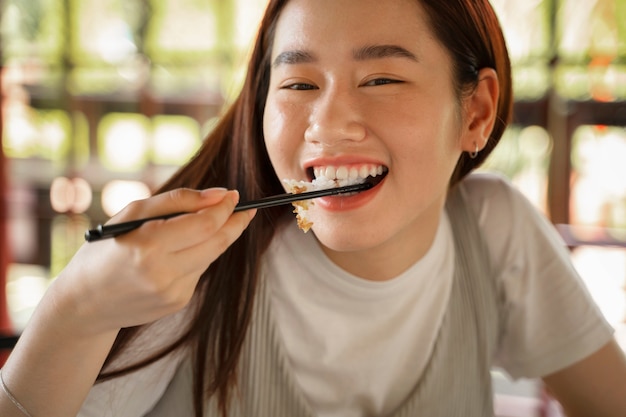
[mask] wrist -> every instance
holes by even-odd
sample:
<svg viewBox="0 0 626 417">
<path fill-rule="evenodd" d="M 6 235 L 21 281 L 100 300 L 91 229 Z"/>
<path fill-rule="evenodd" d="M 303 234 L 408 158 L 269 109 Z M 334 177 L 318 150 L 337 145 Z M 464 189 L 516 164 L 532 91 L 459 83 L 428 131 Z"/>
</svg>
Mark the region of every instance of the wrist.
<svg viewBox="0 0 626 417">
<path fill-rule="evenodd" d="M 98 315 L 95 307 L 97 302 L 93 300 L 74 283 L 65 281 L 60 275 L 50 286 L 38 309 L 41 308 L 47 326 L 57 334 L 76 339 L 84 338 L 89 339 L 106 335 L 117 334 L 119 327 L 106 326 L 103 315 Z"/>
</svg>

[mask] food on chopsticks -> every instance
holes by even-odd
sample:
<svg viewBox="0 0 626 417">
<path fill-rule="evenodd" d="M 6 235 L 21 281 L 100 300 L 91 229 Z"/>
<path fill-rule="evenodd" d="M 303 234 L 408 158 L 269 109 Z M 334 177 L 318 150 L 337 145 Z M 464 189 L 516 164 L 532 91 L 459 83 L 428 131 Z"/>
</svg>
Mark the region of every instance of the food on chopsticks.
<svg viewBox="0 0 626 417">
<path fill-rule="evenodd" d="M 325 177 L 321 177 L 313 180 L 312 182 L 300 181 L 289 179 L 282 180 L 285 184 L 288 192 L 295 194 L 300 194 L 308 191 L 312 191 L 324 189 L 333 188 L 337 186 L 334 181 Z M 295 213 L 298 227 L 306 233 L 309 231 L 313 224 L 314 223 L 307 218 L 307 210 L 315 203 L 311 200 L 302 200 L 291 203 L 294 208 L 293 213 Z"/>
<path fill-rule="evenodd" d="M 344 186 L 364 183 L 368 178 L 373 177 L 381 176 L 386 173 L 386 169 L 382 166 L 378 165 L 363 165 L 359 167 L 347 167 L 343 166 L 337 167 L 332 166 L 313 169 L 315 177 L 311 182 L 288 179 L 284 179 L 283 182 L 290 193 L 297 194 L 305 192 L 334 188 Z M 306 233 L 311 229 L 313 223 L 308 216 L 308 209 L 314 204 L 313 200 L 303 200 L 292 203 L 296 217 L 298 227 Z"/>
</svg>

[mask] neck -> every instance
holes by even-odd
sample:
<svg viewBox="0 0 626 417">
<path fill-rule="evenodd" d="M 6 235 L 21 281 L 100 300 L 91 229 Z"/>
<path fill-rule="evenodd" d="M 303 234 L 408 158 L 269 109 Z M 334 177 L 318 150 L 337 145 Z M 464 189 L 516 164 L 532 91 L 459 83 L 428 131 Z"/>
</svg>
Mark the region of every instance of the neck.
<svg viewBox="0 0 626 417">
<path fill-rule="evenodd" d="M 332 262 L 348 272 L 361 278 L 372 281 L 384 281 L 392 279 L 398 276 L 424 257 L 431 247 L 437 233 L 442 212 L 441 207 L 426 216 L 420 216 L 411 226 L 406 228 L 399 234 L 377 246 L 363 251 L 345 252 L 337 252 L 321 245 L 322 249 Z"/>
</svg>

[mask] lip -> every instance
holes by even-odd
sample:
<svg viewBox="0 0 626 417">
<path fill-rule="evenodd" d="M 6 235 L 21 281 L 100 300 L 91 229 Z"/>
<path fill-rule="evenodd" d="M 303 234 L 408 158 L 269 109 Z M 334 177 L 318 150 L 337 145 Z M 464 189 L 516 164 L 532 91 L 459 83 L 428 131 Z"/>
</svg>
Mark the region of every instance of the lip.
<svg viewBox="0 0 626 417">
<path fill-rule="evenodd" d="M 387 173 L 383 179 L 372 188 L 349 196 L 344 195 L 324 197 L 315 200 L 315 207 L 326 211 L 335 212 L 354 210 L 365 205 L 375 198 L 381 190 L 386 178 Z M 363 155 L 352 155 L 341 155 L 329 157 L 317 157 L 306 160 L 302 165 L 307 175 L 309 181 L 314 180 L 313 171 L 314 167 L 327 166 L 345 166 L 376 165 L 381 165 L 386 168 L 388 174 L 388 164 L 378 159 Z"/>
</svg>

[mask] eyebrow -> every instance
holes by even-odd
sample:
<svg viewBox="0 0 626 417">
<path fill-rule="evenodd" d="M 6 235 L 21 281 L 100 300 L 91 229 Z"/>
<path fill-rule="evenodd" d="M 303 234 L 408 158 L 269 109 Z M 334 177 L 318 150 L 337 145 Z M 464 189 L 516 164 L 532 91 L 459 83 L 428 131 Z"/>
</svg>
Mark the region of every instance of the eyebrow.
<svg viewBox="0 0 626 417">
<path fill-rule="evenodd" d="M 353 58 L 358 61 L 362 61 L 389 58 L 406 58 L 418 62 L 417 56 L 405 48 L 397 45 L 367 45 L 353 51 Z M 274 60 L 271 66 L 276 67 L 285 64 L 301 64 L 314 62 L 317 58 L 311 53 L 305 50 L 291 50 L 280 53 Z"/>
<path fill-rule="evenodd" d="M 314 62 L 316 59 L 312 54 L 306 51 L 302 50 L 291 50 L 280 53 L 273 61 L 272 66 L 275 67 L 285 64 L 298 64 Z"/>
<path fill-rule="evenodd" d="M 418 62 L 417 56 L 405 48 L 397 45 L 386 44 L 384 45 L 368 45 L 360 48 L 354 51 L 353 56 L 355 60 L 360 61 L 373 59 L 394 58 L 394 57 L 405 58 Z"/>
</svg>

